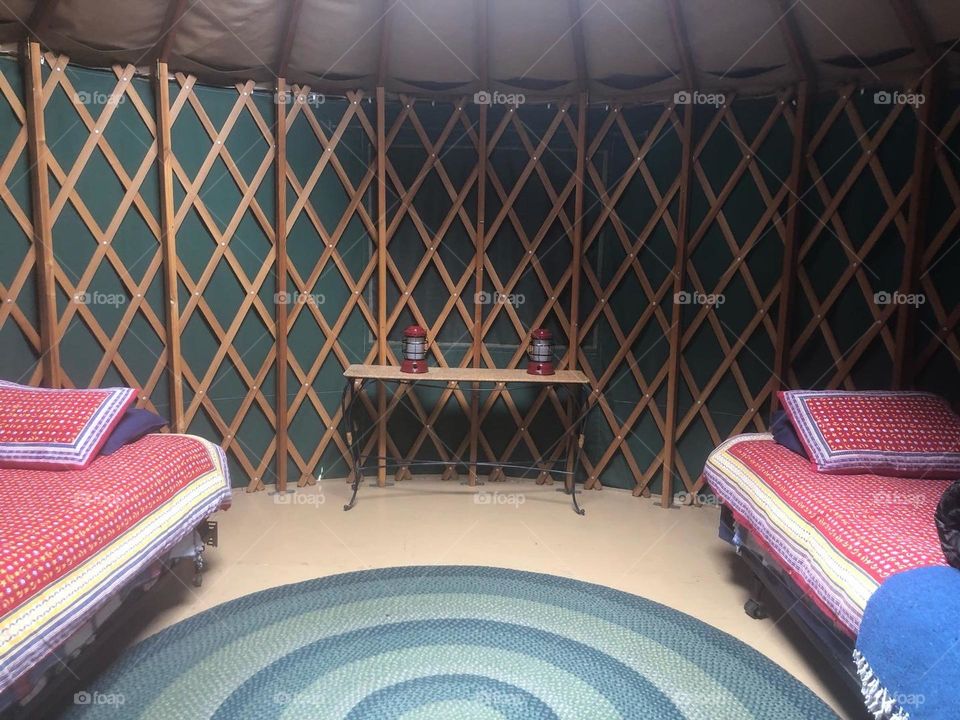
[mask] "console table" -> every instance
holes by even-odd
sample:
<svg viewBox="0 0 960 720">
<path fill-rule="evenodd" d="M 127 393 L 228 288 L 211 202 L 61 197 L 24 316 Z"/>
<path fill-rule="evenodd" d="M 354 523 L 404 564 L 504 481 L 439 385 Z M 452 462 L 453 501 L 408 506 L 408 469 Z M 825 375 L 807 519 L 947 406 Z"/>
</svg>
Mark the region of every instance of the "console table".
<svg viewBox="0 0 960 720">
<path fill-rule="evenodd" d="M 344 507 L 345 512 L 355 505 L 364 470 L 389 466 L 406 467 L 410 460 L 392 462 L 386 457 L 376 457 L 376 464 L 364 465 L 361 456 L 361 442 L 353 410 L 355 402 L 367 383 L 396 384 L 398 394 L 418 385 L 444 389 L 464 383 L 470 383 L 476 393 L 482 384 L 503 387 L 508 385 L 563 386 L 572 391 L 573 401 L 569 415 L 570 422 L 560 439 L 566 438 L 567 450 L 564 454 L 568 464 L 566 470 L 549 470 L 565 477 L 564 491 L 571 495 L 574 512 L 580 515 L 586 513 L 577 502 L 575 477 L 581 461 L 584 438 L 585 410 L 589 380 L 581 371 L 561 370 L 552 375 L 541 376 L 529 374 L 523 369 L 469 368 L 438 367 L 421 374 L 403 373 L 399 367 L 367 364 L 352 364 L 344 371 L 345 385 L 342 397 L 342 415 L 353 466 L 352 497 Z M 552 465 L 561 459 L 539 459 L 536 465 L 525 465 L 477 461 L 473 449 L 469 463 L 456 459 L 436 461 L 425 461 L 417 464 L 440 465 L 468 464 L 473 479 L 477 467 L 544 472 L 544 465 Z M 480 426 L 476 401 L 470 418 L 471 445 L 474 449 Z M 383 428 L 387 418 L 382 418 Z"/>
</svg>

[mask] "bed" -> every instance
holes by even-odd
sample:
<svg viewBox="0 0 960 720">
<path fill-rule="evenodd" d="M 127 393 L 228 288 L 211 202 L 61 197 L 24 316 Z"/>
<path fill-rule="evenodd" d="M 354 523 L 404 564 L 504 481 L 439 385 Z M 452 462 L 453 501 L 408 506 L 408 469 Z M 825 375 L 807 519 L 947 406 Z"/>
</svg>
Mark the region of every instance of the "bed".
<svg viewBox="0 0 960 720">
<path fill-rule="evenodd" d="M 130 588 L 141 585 L 156 577 L 160 564 L 186 546 L 186 553 L 201 551 L 196 539 L 197 528 L 215 511 L 229 506 L 230 488 L 227 464 L 222 450 L 208 441 L 190 435 L 150 434 L 78 470 L 0 469 L 0 709 L 33 696 L 46 673 L 72 654 L 78 635 L 87 638 Z"/>
<path fill-rule="evenodd" d="M 810 462 L 774 442 L 770 434 L 744 434 L 725 441 L 708 458 L 704 472 L 706 480 L 731 513 L 740 532 L 734 543 L 742 548 L 748 537 L 789 577 L 830 621 L 849 638 L 855 638 L 869 598 L 888 577 L 907 569 L 946 564 L 933 518 L 937 503 L 950 482 L 946 480 L 899 478 L 868 474 L 830 475 L 817 472 Z"/>
</svg>

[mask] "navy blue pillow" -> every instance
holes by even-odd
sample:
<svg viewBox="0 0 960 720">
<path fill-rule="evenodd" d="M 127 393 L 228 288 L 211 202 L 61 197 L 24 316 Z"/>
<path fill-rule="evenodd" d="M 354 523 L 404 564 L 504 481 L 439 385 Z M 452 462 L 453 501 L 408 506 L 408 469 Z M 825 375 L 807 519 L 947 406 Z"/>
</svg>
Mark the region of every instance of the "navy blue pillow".
<svg viewBox="0 0 960 720">
<path fill-rule="evenodd" d="M 960 568 L 960 481 L 956 481 L 947 488 L 937 506 L 935 518 L 944 554 L 949 564 L 956 568 Z"/>
<path fill-rule="evenodd" d="M 100 455 L 110 455 L 125 445 L 131 443 L 152 432 L 158 431 L 167 425 L 167 421 L 155 413 L 143 408 L 129 408 L 110 434 L 100 451 Z"/>
<path fill-rule="evenodd" d="M 809 457 L 792 424 L 786 413 L 782 410 L 777 410 L 772 414 L 770 425 L 770 430 L 776 443 L 809 460 Z"/>
</svg>

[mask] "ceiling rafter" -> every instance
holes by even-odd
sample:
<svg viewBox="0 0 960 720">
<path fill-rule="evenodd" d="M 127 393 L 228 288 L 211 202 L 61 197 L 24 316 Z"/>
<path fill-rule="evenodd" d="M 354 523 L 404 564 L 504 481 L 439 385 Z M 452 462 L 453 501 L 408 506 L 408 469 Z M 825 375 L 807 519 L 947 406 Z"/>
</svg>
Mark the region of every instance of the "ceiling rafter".
<svg viewBox="0 0 960 720">
<path fill-rule="evenodd" d="M 936 46 L 929 28 L 923 18 L 915 0 L 890 0 L 893 10 L 911 45 L 923 64 L 927 67 L 931 67 L 936 61 L 937 57 Z"/>
<path fill-rule="evenodd" d="M 293 44 L 296 34 L 296 30 L 303 7 L 303 0 L 290 0 L 288 6 L 282 33 L 280 37 L 280 44 L 276 71 L 276 75 L 281 78 L 285 78 L 288 70 Z"/>
<path fill-rule="evenodd" d="M 383 0 L 382 11 L 380 20 L 381 24 L 378 56 L 377 79 L 376 87 L 385 87 L 385 83 L 387 78 L 389 51 L 391 35 L 391 21 L 390 14 L 396 4 L 400 0 Z"/>
<path fill-rule="evenodd" d="M 40 0 L 36 4 L 26 23 L 27 37 L 40 40 L 42 35 L 46 32 L 60 2 L 60 0 Z"/>
<path fill-rule="evenodd" d="M 568 6 L 571 25 L 571 32 L 573 43 L 577 77 L 577 92 L 586 92 L 588 88 L 588 81 L 585 44 L 582 22 L 584 17 L 581 9 L 579 0 L 568 0 Z"/>
<path fill-rule="evenodd" d="M 698 76 L 690 47 L 686 23 L 678 0 L 666 0 L 672 34 L 681 63 L 681 77 L 686 88 L 691 90 L 697 87 L 698 81 Z"/>
<path fill-rule="evenodd" d="M 477 35 L 476 39 L 479 82 L 479 90 L 489 90 L 490 79 L 489 72 L 489 0 L 476 0 L 475 4 L 477 20 Z"/>
<path fill-rule="evenodd" d="M 187 0 L 170 0 L 161 33 L 155 42 L 151 50 L 146 54 L 144 59 L 150 62 L 157 61 L 166 63 L 170 55 L 177 29 L 181 20 L 187 11 Z"/>
<path fill-rule="evenodd" d="M 798 3 L 787 0 L 771 0 L 774 10 L 780 17 L 778 24 L 789 54 L 791 63 L 800 81 L 815 84 L 817 77 L 816 69 L 796 18 L 795 11 Z"/>
</svg>

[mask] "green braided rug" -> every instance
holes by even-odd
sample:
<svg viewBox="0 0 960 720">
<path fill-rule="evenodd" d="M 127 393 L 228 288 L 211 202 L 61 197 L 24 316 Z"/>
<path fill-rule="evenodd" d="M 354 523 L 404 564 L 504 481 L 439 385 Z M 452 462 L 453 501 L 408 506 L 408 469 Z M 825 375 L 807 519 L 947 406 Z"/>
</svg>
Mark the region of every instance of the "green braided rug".
<svg viewBox="0 0 960 720">
<path fill-rule="evenodd" d="M 515 720 L 621 718 L 629 719 L 716 718 L 836 718 L 826 705 L 785 671 L 740 641 L 689 616 L 653 602 L 609 588 L 554 576 L 483 567 L 436 566 L 396 568 L 348 573 L 270 589 L 217 606 L 158 633 L 125 653 L 97 683 L 77 698 L 66 716 L 73 718 L 131 718 L 257 720 L 275 718 L 449 720 L 464 718 Z"/>
</svg>

